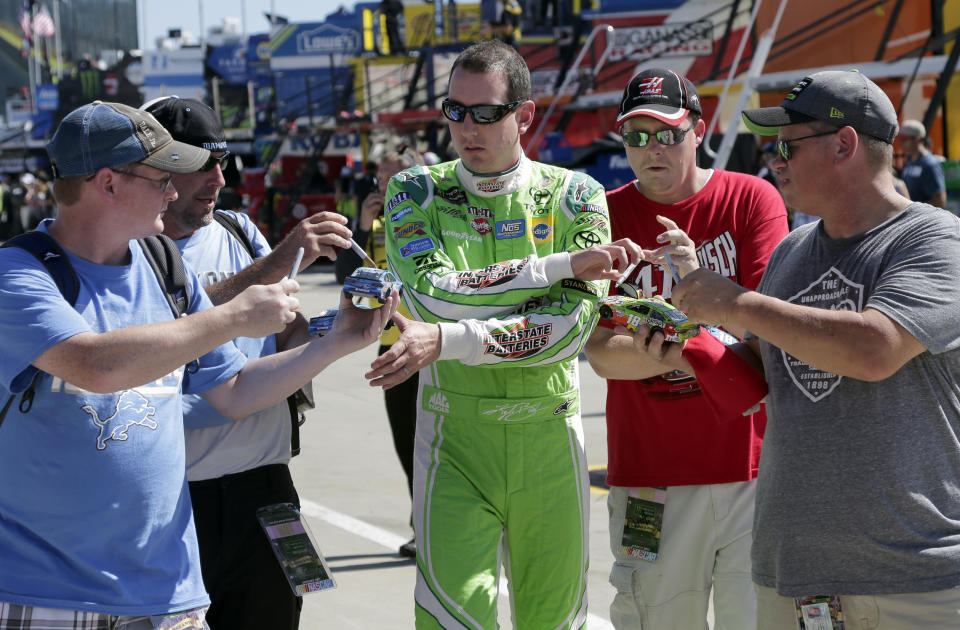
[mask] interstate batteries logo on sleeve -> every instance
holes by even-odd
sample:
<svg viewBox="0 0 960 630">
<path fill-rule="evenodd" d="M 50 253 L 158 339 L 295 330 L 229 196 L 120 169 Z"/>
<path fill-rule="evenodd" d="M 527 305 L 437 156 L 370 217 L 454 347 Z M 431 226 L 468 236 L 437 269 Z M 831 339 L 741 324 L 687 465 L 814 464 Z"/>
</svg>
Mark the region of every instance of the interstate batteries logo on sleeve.
<svg viewBox="0 0 960 630">
<path fill-rule="evenodd" d="M 534 355 L 549 345 L 549 341 L 552 330 L 552 324 L 547 323 L 530 325 L 529 318 L 526 318 L 514 325 L 501 330 L 492 332 L 487 335 L 487 341 L 484 353 L 508 359 L 520 359 Z"/>
</svg>

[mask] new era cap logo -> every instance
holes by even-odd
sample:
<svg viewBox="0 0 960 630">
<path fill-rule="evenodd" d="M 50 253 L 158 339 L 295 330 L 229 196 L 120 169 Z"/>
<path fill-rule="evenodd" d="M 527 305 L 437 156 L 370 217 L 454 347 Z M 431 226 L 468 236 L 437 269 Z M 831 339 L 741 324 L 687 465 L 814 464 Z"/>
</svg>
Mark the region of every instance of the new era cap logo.
<svg viewBox="0 0 960 630">
<path fill-rule="evenodd" d="M 845 118 L 844 113 L 835 107 L 830 107 L 829 117 L 832 118 L 841 119 Z"/>
</svg>

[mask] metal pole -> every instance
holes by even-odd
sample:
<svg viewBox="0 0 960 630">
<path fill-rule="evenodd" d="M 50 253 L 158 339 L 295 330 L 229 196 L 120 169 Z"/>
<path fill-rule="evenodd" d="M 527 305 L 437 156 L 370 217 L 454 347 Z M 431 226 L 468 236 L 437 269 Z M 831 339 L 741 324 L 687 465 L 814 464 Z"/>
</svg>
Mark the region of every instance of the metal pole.
<svg viewBox="0 0 960 630">
<path fill-rule="evenodd" d="M 28 40 L 28 47 L 29 45 L 27 60 L 28 72 L 29 94 L 30 99 L 31 113 L 36 113 L 36 86 L 35 67 L 34 67 L 32 51 L 33 44 L 32 40 Z"/>
<path fill-rule="evenodd" d="M 710 146 L 709 142 L 717 125 L 722 112 L 722 107 L 728 94 L 730 86 L 734 78 L 739 67 L 740 62 L 748 37 L 748 33 L 752 30 L 756 20 L 757 15 L 762 4 L 762 0 L 757 0 L 754 5 L 748 24 L 744 29 L 743 34 L 740 39 L 737 50 L 718 100 L 714 114 L 706 131 L 702 145 L 704 151 L 710 158 L 716 158 L 716 154 Z M 746 90 L 746 85 L 741 88 Z"/>
<path fill-rule="evenodd" d="M 241 12 L 242 34 L 242 42 L 246 43 L 247 39 L 247 25 L 246 4 L 246 0 L 241 0 Z"/>
<path fill-rule="evenodd" d="M 773 43 L 777 29 L 788 0 L 781 0 L 776 16 L 771 26 L 762 36 L 754 53 L 753 61 L 743 84 L 737 104 L 717 152 L 713 167 L 721 169 L 725 168 L 735 142 L 739 126 L 739 121 L 741 113 L 746 106 L 746 102 L 753 92 L 756 78 L 760 75 Z"/>
<path fill-rule="evenodd" d="M 613 40 L 615 29 L 609 24 L 599 24 L 594 27 L 577 57 L 567 72 L 564 79 L 531 138 L 524 149 L 525 153 L 534 150 L 546 125 L 558 102 L 568 85 L 572 82 L 575 72 L 579 67 L 588 50 L 592 51 L 592 44 L 597 34 L 604 32 L 606 37 L 606 47 L 594 69 L 591 77 L 595 77 L 600 68 L 604 63 L 615 45 Z"/>
<path fill-rule="evenodd" d="M 36 5 L 31 3 L 32 7 L 31 14 L 31 29 L 33 38 L 35 71 L 34 75 L 35 81 L 32 97 L 32 113 L 37 115 L 38 109 L 36 100 L 37 94 L 37 88 L 43 80 L 42 67 L 41 48 L 35 23 L 36 11 Z"/>
<path fill-rule="evenodd" d="M 148 48 L 147 20 L 146 15 L 148 8 L 148 0 L 140 0 L 140 9 L 138 17 L 139 26 L 138 31 L 140 39 L 139 43 L 139 47 L 142 51 Z"/>
<path fill-rule="evenodd" d="M 220 93 L 219 89 L 220 85 L 220 79 L 217 77 L 213 77 L 211 81 L 212 94 L 213 104 L 213 108 L 217 114 L 218 118 L 222 119 L 220 108 Z"/>
<path fill-rule="evenodd" d="M 203 4 L 203 0 L 198 0 L 199 27 L 200 29 L 200 41 L 202 54 L 205 56 L 206 54 L 206 38 L 204 21 Z"/>
<path fill-rule="evenodd" d="M 254 84 L 254 81 L 247 81 L 247 91 L 248 109 L 251 138 L 255 135 L 256 123 L 256 108 Z"/>
<path fill-rule="evenodd" d="M 54 13 L 55 37 L 55 45 L 57 65 L 57 76 L 58 80 L 62 78 L 63 72 L 62 52 L 61 43 L 60 13 L 59 8 L 59 0 L 54 0 Z"/>
</svg>

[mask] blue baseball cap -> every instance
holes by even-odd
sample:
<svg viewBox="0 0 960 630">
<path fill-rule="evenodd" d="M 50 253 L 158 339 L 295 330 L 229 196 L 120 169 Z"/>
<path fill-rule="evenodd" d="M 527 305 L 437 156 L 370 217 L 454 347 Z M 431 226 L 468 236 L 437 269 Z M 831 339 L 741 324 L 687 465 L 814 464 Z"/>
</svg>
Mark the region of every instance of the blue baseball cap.
<svg viewBox="0 0 960 630">
<path fill-rule="evenodd" d="M 149 113 L 120 103 L 95 101 L 73 111 L 63 119 L 46 148 L 55 177 L 60 178 L 92 175 L 103 168 L 112 168 L 133 163 L 142 163 L 169 173 L 191 173 L 197 171 L 211 155 L 208 150 L 175 141 L 167 130 Z"/>
</svg>

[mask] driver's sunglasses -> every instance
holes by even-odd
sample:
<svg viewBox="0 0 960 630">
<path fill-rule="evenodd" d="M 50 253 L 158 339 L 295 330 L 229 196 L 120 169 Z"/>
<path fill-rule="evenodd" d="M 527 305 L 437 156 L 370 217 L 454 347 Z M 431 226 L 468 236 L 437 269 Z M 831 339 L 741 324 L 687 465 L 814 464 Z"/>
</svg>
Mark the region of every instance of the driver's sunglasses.
<svg viewBox="0 0 960 630">
<path fill-rule="evenodd" d="M 639 131 L 630 131 L 620 132 L 625 144 L 632 147 L 642 147 L 646 146 L 654 136 L 660 145 L 667 146 L 671 146 L 683 142 L 686 134 L 694 128 L 692 126 L 686 129 L 676 129 L 672 128 L 659 131 L 655 133 L 650 133 Z"/>
<path fill-rule="evenodd" d="M 215 157 L 211 154 L 207 160 L 198 170 L 203 172 L 207 172 L 213 169 L 215 166 L 219 165 L 222 171 L 226 168 L 230 154 L 230 151 L 225 151 L 224 154 L 219 157 Z"/>
<path fill-rule="evenodd" d="M 444 116 L 449 120 L 456 123 L 461 123 L 465 121 L 468 111 L 475 124 L 492 124 L 499 121 L 526 100 L 518 100 L 503 104 L 480 104 L 468 106 L 446 98 L 442 102 L 441 106 Z"/>
</svg>

